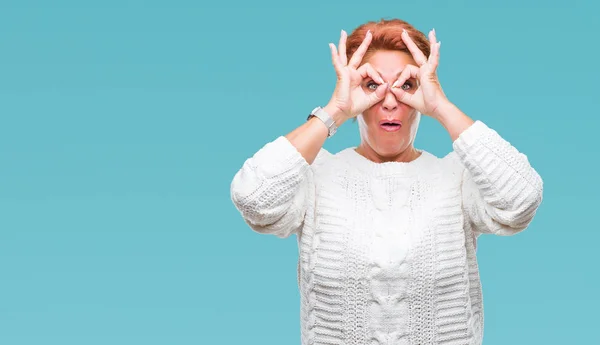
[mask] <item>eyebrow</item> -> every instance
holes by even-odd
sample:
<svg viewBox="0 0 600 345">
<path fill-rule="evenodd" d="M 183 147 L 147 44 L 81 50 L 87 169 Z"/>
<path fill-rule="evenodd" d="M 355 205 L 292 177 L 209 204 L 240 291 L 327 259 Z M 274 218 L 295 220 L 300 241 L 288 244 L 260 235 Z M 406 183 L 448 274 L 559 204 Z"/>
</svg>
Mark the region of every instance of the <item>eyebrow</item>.
<svg viewBox="0 0 600 345">
<path fill-rule="evenodd" d="M 395 76 L 395 78 L 398 78 L 400 76 L 404 69 L 400 69 L 402 70 L 399 70 Z M 375 70 L 381 77 L 382 73 L 379 70 L 375 69 Z M 407 80 L 415 79 L 416 78 L 411 77 Z M 371 77 L 370 79 L 372 79 Z"/>
</svg>

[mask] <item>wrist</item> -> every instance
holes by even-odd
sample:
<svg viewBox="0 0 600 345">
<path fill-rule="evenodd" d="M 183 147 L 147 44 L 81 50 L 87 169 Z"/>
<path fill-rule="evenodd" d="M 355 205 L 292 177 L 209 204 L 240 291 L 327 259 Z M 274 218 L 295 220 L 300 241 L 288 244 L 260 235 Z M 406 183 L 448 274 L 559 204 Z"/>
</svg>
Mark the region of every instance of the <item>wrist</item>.
<svg viewBox="0 0 600 345">
<path fill-rule="evenodd" d="M 461 111 L 457 106 L 449 102 L 439 107 L 435 117 L 438 121 L 448 132 L 453 142 L 459 137 L 462 132 L 471 126 L 475 121 Z"/>
<path fill-rule="evenodd" d="M 446 100 L 440 104 L 431 115 L 433 118 L 441 122 L 442 122 L 452 117 L 458 112 L 460 112 L 456 106 L 454 104 L 447 100 Z"/>
<path fill-rule="evenodd" d="M 344 112 L 343 112 L 333 105 L 329 104 L 328 104 L 322 109 L 326 112 L 331 116 L 335 123 L 338 128 L 347 120 L 347 117 Z"/>
</svg>

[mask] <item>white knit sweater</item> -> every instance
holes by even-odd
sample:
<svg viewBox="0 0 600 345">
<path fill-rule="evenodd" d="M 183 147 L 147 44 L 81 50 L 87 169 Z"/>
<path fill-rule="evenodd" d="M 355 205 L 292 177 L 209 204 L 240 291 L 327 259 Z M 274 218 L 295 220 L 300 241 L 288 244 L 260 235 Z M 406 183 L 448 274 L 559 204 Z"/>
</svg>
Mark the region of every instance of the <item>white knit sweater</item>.
<svg viewBox="0 0 600 345">
<path fill-rule="evenodd" d="M 301 340 L 303 345 L 324 344 L 364 345 L 369 344 L 481 344 L 483 335 L 483 302 L 476 253 L 476 237 L 483 233 L 511 235 L 525 229 L 531 221 L 542 199 L 543 182 L 526 157 L 481 121 L 475 121 L 453 144 L 453 151 L 441 159 L 425 151 L 413 162 L 374 163 L 349 148 L 333 155 L 322 148 L 314 163 L 310 166 L 284 136 L 266 145 L 244 163 L 231 183 L 231 198 L 248 225 L 259 233 L 272 234 L 282 238 L 296 233 L 299 247 L 298 278 L 301 300 Z"/>
</svg>

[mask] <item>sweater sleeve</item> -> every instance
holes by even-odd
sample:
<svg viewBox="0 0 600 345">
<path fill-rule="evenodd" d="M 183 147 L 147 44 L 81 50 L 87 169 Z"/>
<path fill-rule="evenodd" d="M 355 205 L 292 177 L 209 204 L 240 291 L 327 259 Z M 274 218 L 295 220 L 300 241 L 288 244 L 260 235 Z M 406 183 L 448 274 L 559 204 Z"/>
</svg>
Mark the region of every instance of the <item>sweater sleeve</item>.
<svg viewBox="0 0 600 345">
<path fill-rule="evenodd" d="M 463 211 L 467 220 L 471 224 L 475 237 L 483 233 L 502 235 L 512 235 L 526 229 L 533 218 L 542 200 L 543 188 L 543 182 L 540 176 L 529 163 L 527 157 L 505 140 L 495 131 L 480 121 L 476 121 L 453 142 L 453 148 L 465 168 L 462 175 L 462 193 Z"/>
<path fill-rule="evenodd" d="M 230 191 L 232 201 L 241 214 L 244 220 L 254 231 L 264 234 L 272 234 L 283 239 L 300 231 L 308 205 L 309 193 L 314 193 L 314 180 L 312 168 L 286 137 L 280 136 L 275 140 L 265 145 L 250 158 L 246 160 L 232 180 Z M 328 152 L 322 148 L 312 166 L 319 162 Z"/>
</svg>

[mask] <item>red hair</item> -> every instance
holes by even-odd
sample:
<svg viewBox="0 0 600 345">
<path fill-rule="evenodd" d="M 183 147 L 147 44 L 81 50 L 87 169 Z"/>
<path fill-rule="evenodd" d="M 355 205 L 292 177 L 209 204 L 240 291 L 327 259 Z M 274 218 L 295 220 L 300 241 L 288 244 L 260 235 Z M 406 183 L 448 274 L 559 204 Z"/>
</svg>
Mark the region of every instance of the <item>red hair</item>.
<svg viewBox="0 0 600 345">
<path fill-rule="evenodd" d="M 379 50 L 389 50 L 402 51 L 412 56 L 403 41 L 401 37 L 403 29 L 407 31 L 409 35 L 426 57 L 430 56 L 430 43 L 425 34 L 418 30 L 410 24 L 400 19 L 382 19 L 378 22 L 371 21 L 357 27 L 352 33 L 348 35 L 346 46 L 347 46 L 346 54 L 349 61 L 366 36 L 366 33 L 370 30 L 372 34 L 372 40 L 362 62 L 367 60 L 370 55 Z"/>
</svg>

